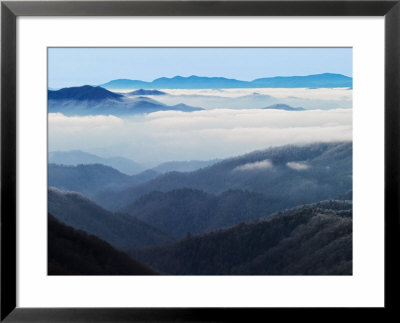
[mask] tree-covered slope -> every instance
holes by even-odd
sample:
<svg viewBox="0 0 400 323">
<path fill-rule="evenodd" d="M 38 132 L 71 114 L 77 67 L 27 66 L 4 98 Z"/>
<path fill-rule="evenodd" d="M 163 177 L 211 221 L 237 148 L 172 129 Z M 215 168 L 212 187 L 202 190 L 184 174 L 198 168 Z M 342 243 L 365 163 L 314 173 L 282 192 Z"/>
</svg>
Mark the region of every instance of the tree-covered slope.
<svg viewBox="0 0 400 323">
<path fill-rule="evenodd" d="M 352 142 L 342 142 L 340 143 L 319 143 L 301 146 L 283 146 L 255 152 L 233 158 L 226 159 L 211 166 L 188 173 L 171 172 L 157 177 L 143 184 L 117 191 L 108 190 L 97 194 L 93 197 L 95 201 L 107 209 L 116 210 L 133 202 L 142 195 L 155 191 L 169 191 L 180 188 L 190 188 L 204 191 L 208 193 L 217 194 L 233 189 L 245 190 L 264 194 L 266 198 L 280 200 L 281 204 L 276 210 L 336 197 L 344 193 L 352 188 Z"/>
<path fill-rule="evenodd" d="M 65 192 L 51 187 L 48 191 L 48 209 L 51 214 L 60 221 L 75 228 L 96 236 L 106 241 L 118 249 L 126 249 L 134 247 L 153 245 L 164 243 L 170 240 L 168 236 L 159 230 L 136 218 L 131 216 L 119 213 L 113 213 L 104 209 L 80 194 L 73 192 Z"/>
<path fill-rule="evenodd" d="M 111 245 L 95 236 L 87 234 L 84 231 L 76 230 L 60 222 L 49 213 L 48 222 L 48 275 L 153 275 L 157 274 L 155 271 L 135 260 L 126 254 L 113 248 Z"/>
<path fill-rule="evenodd" d="M 174 275 L 352 275 L 352 203 L 348 201 L 328 201 L 321 204 L 307 205 L 276 214 L 266 219 L 248 223 L 243 223 L 228 229 L 215 231 L 203 235 L 188 237 L 180 241 L 163 246 L 132 250 L 130 254 L 163 273 Z"/>
<path fill-rule="evenodd" d="M 177 238 L 181 238 L 189 234 L 194 235 L 232 226 L 244 221 L 248 221 L 266 216 L 276 209 L 278 202 L 273 199 L 268 199 L 259 193 L 237 190 L 229 190 L 217 196 L 197 190 L 189 189 L 178 189 L 167 192 L 154 191 L 143 196 L 133 203 L 122 209 L 122 212 L 129 214 L 161 230 L 171 236 Z"/>
</svg>

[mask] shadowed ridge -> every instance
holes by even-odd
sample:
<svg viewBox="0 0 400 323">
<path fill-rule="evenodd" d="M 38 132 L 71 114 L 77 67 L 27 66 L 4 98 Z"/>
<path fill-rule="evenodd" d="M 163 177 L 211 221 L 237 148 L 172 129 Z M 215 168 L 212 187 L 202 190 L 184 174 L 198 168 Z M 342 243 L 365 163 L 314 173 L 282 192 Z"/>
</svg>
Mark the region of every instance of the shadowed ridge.
<svg viewBox="0 0 400 323">
<path fill-rule="evenodd" d="M 48 216 L 48 274 L 51 275 L 156 275 L 157 273 L 145 265 L 133 259 L 126 254 L 113 248 L 111 245 L 95 236 L 87 234 L 86 232 L 74 229 L 62 223 L 50 214 Z"/>
</svg>

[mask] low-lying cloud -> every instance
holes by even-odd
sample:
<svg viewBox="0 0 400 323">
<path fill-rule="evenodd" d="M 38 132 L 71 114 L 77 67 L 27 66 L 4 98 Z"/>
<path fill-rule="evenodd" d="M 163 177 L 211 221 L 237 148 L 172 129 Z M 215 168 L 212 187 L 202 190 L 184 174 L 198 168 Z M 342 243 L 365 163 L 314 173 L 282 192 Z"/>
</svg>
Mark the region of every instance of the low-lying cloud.
<svg viewBox="0 0 400 323">
<path fill-rule="evenodd" d="M 234 171 L 243 171 L 260 170 L 264 170 L 269 169 L 273 167 L 273 165 L 271 161 L 267 159 L 268 160 L 264 160 L 250 163 L 243 164 L 245 165 L 237 166 L 237 167 L 232 170 Z"/>
<path fill-rule="evenodd" d="M 219 109 L 191 112 L 169 111 L 159 112 L 124 119 L 113 116 L 98 116 L 68 117 L 59 113 L 49 114 L 49 151 L 78 149 L 104 156 L 124 156 L 148 165 L 154 165 L 160 162 L 174 160 L 204 160 L 230 157 L 278 145 L 317 142 L 347 141 L 352 139 L 352 111 L 347 109 L 300 111 L 260 110 L 256 109 L 240 110 Z"/>
<path fill-rule="evenodd" d="M 309 169 L 310 167 L 307 163 L 303 162 L 288 162 L 286 165 L 290 168 L 294 170 L 301 171 Z"/>
<path fill-rule="evenodd" d="M 225 89 L 221 90 L 211 89 L 178 89 L 162 90 L 169 95 L 159 96 L 154 96 L 155 99 L 169 105 L 174 105 L 180 103 L 207 109 L 224 108 L 232 109 L 255 108 L 263 108 L 275 104 L 287 104 L 293 107 L 302 107 L 308 109 L 327 109 L 348 108 L 352 108 L 352 90 L 341 88 L 320 88 L 316 89 L 300 88 L 251 88 L 249 89 Z"/>
</svg>

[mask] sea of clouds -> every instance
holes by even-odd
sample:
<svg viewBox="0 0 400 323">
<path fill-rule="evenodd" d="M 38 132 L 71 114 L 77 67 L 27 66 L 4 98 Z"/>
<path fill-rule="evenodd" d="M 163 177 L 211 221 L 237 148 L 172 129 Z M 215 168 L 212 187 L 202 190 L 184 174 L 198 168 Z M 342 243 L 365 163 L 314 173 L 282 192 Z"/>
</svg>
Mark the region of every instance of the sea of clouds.
<svg viewBox="0 0 400 323">
<path fill-rule="evenodd" d="M 344 88 L 320 88 L 316 89 L 300 88 L 251 88 L 247 89 L 162 89 L 168 95 L 148 96 L 158 101 L 168 105 L 174 105 L 182 103 L 195 107 L 199 107 L 207 109 L 219 109 L 223 108 L 238 109 L 264 108 L 276 104 L 286 104 L 295 107 L 301 107 L 307 109 L 327 109 L 348 108 L 352 108 L 352 90 Z"/>
<path fill-rule="evenodd" d="M 100 116 L 68 117 L 58 113 L 49 113 L 49 151 L 78 149 L 104 156 L 123 156 L 144 164 L 150 167 L 161 162 L 176 160 L 207 160 L 217 158 L 225 158 L 239 155 L 256 150 L 287 144 L 318 142 L 343 141 L 352 140 L 352 109 L 292 111 L 248 109 L 233 110 L 229 109 L 218 109 L 192 112 L 163 111 L 127 118 L 121 118 L 114 116 Z M 261 165 L 249 165 L 249 167 L 266 167 L 268 163 Z M 295 168 L 307 167 L 300 165 L 291 165 Z"/>
</svg>

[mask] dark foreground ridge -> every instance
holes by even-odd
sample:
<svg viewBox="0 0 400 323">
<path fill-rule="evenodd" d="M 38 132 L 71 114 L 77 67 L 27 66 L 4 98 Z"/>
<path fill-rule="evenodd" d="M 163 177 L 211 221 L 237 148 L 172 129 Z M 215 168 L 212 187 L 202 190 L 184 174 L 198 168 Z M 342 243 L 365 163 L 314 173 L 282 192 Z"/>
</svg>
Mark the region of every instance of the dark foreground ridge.
<svg viewBox="0 0 400 323">
<path fill-rule="evenodd" d="M 74 229 L 61 223 L 49 213 L 48 222 L 48 274 L 51 275 L 155 275 L 157 273 L 148 267 L 131 258 L 126 254 L 115 249 L 111 245 L 95 236 Z"/>
<path fill-rule="evenodd" d="M 250 223 L 242 223 L 229 229 L 221 230 L 198 236 L 188 237 L 180 241 L 164 246 L 132 250 L 130 254 L 136 258 L 165 274 L 174 275 L 352 275 L 352 203 L 348 201 L 332 200 L 311 205 L 307 205 L 279 213 L 264 220 L 260 220 Z"/>
</svg>

